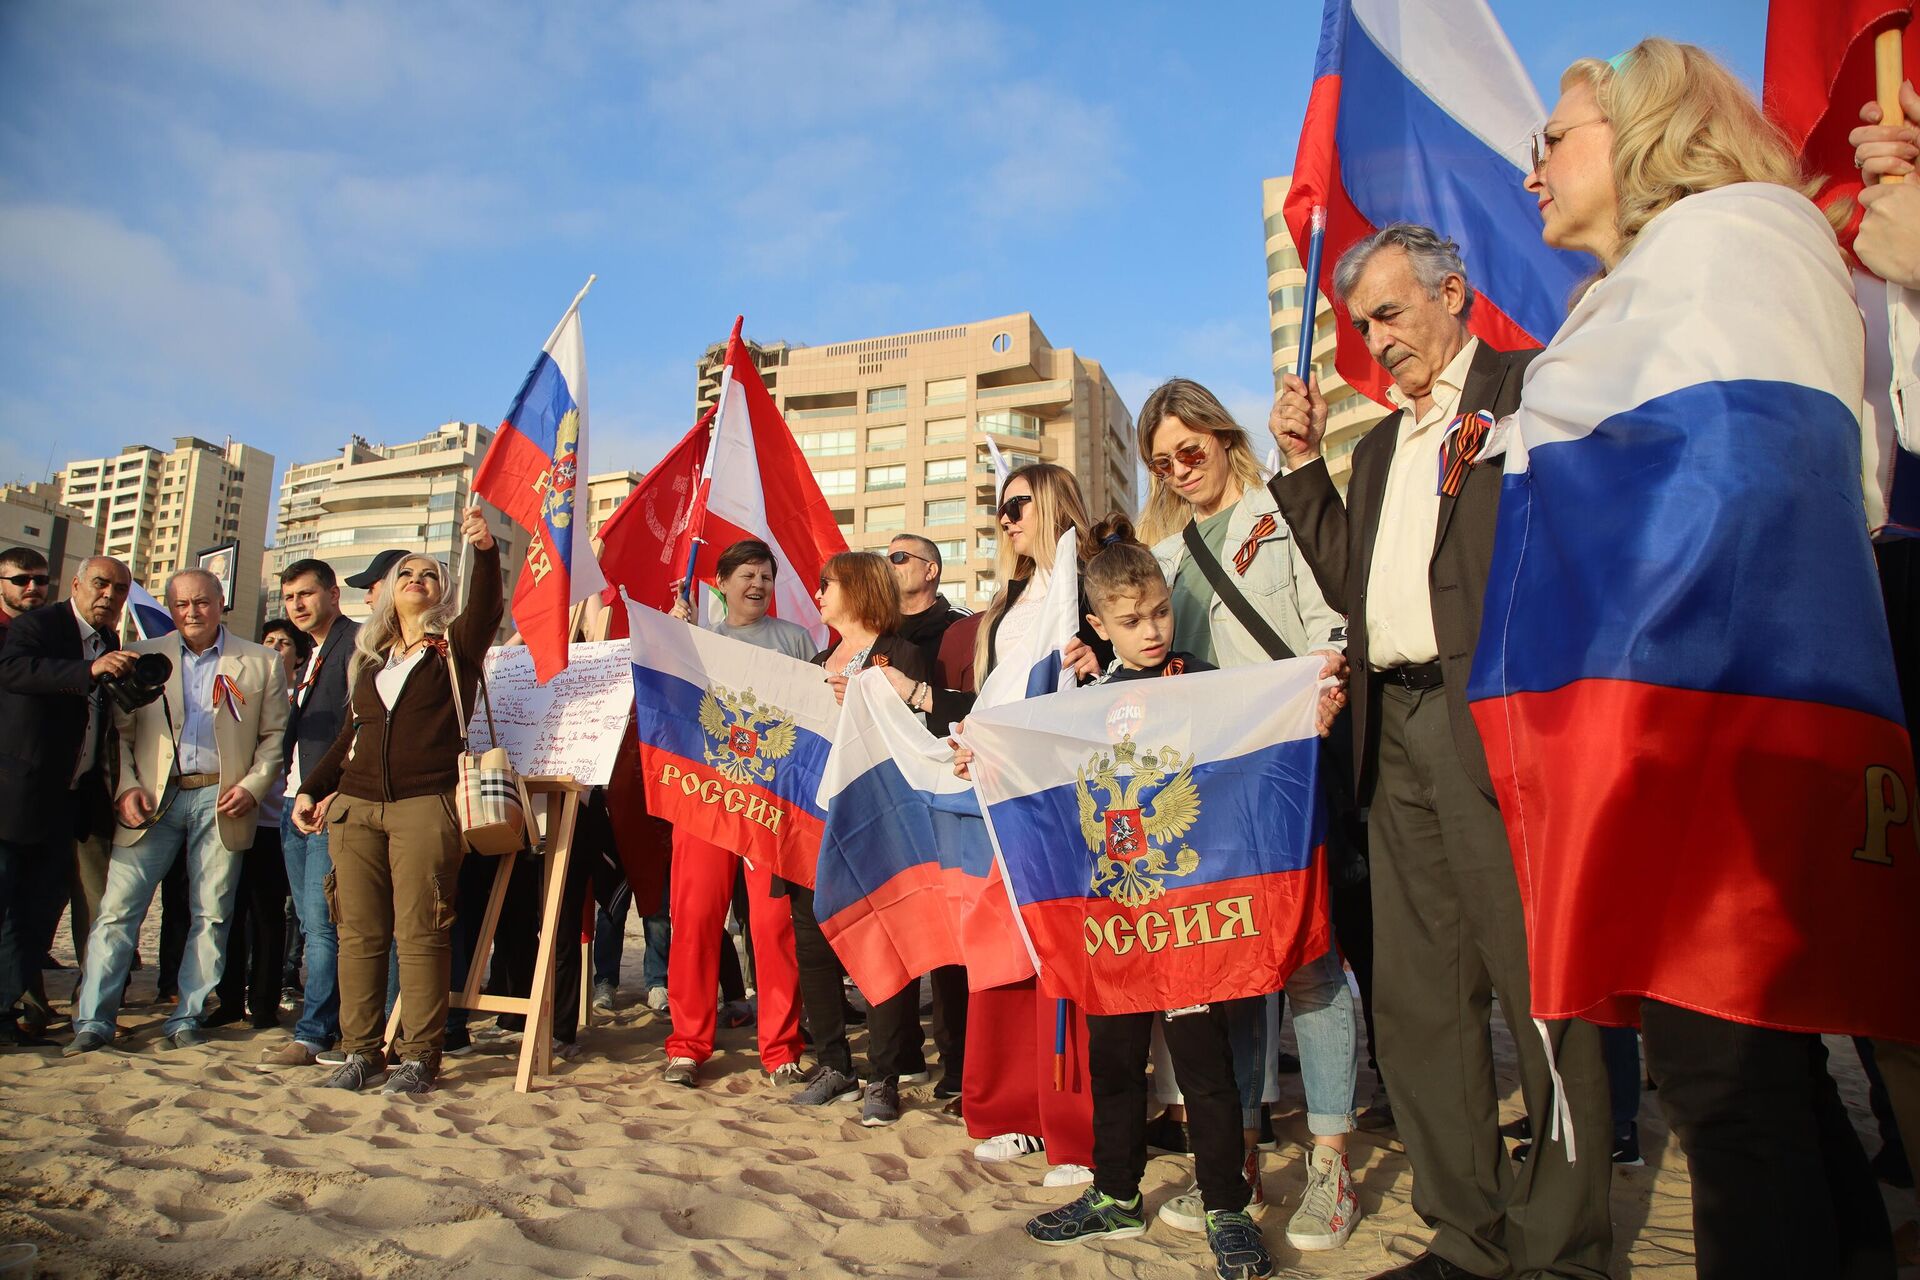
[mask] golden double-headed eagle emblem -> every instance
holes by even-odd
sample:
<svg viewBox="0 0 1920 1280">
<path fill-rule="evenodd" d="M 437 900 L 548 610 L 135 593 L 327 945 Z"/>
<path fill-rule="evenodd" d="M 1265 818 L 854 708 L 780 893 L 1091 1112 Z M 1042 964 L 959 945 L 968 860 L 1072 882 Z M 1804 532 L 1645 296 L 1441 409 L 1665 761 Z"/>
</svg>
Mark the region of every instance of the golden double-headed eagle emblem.
<svg viewBox="0 0 1920 1280">
<path fill-rule="evenodd" d="M 573 516 L 577 471 L 577 455 L 579 431 L 579 411 L 571 408 L 557 424 L 554 464 L 545 477 L 546 485 L 542 500 L 542 513 L 547 522 L 557 530 L 569 527 Z"/>
<path fill-rule="evenodd" d="M 716 685 L 705 693 L 698 710 L 698 721 L 710 741 L 704 748 L 705 762 L 727 779 L 738 784 L 771 783 L 775 770 L 771 762 L 787 756 L 796 745 L 797 732 L 794 725 L 777 709 L 759 702 L 751 690 L 736 693 Z"/>
<path fill-rule="evenodd" d="M 1164 846 L 1179 840 L 1194 824 L 1200 813 L 1200 794 L 1192 776 L 1195 756 L 1167 749 L 1141 751 L 1128 736 L 1107 752 L 1097 752 L 1088 765 L 1077 771 L 1076 789 L 1082 832 L 1090 851 L 1096 855 L 1090 890 L 1106 892 L 1116 903 L 1137 909 L 1165 894 L 1164 877 L 1189 875 L 1200 866 L 1200 854 L 1185 844 L 1170 856 Z M 1103 793 L 1105 804 L 1096 799 L 1096 792 Z"/>
</svg>

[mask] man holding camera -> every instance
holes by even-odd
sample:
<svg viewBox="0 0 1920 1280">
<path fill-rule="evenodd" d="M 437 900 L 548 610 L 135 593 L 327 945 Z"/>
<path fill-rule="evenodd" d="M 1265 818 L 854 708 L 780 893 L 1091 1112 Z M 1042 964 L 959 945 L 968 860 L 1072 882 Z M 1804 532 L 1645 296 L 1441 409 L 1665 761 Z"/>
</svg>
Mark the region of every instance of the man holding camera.
<svg viewBox="0 0 1920 1280">
<path fill-rule="evenodd" d="M 189 569 L 171 575 L 165 593 L 177 633 L 130 646 L 133 655 L 165 657 L 172 665 L 158 696 L 142 704 L 128 697 L 114 717 L 122 740 L 115 808 L 120 825 L 99 914 L 92 931 L 73 1020 L 75 1038 L 65 1051 L 69 1056 L 101 1048 L 111 1040 L 142 923 L 159 883 L 177 857 L 186 857 L 191 920 L 179 976 L 179 1000 L 165 1024 L 163 1045 L 183 1049 L 203 1043 L 201 1011 L 220 977 L 242 855 L 254 842 L 258 801 L 278 779 L 288 707 L 283 663 L 272 650 L 228 633 L 221 622 L 224 605 L 221 583 L 205 570 Z"/>
<path fill-rule="evenodd" d="M 28 610 L 12 619 L 0 657 L 0 723 L 9 727 L 0 738 L 0 1048 L 42 1047 L 52 1043 L 19 1029 L 16 1005 L 37 968 L 52 930 L 43 923 L 50 913 L 56 920 L 72 871 L 75 841 L 109 822 L 110 802 L 105 776 L 111 718 L 101 682 L 132 670 L 134 655 L 121 651 L 114 632 L 132 580 L 127 566 L 109 557 L 86 560 L 71 584 L 71 600 Z"/>
</svg>

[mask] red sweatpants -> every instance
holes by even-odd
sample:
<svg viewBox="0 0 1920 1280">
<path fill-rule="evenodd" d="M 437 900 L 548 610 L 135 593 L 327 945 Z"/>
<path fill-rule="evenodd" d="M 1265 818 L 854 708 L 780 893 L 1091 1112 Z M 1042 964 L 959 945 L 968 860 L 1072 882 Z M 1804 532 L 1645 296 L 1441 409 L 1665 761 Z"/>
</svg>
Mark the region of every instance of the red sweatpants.
<svg viewBox="0 0 1920 1280">
<path fill-rule="evenodd" d="M 728 850 L 675 829 L 670 889 L 669 1010 L 673 1028 L 665 1047 L 667 1055 L 705 1062 L 712 1054 L 717 1010 L 720 945 L 727 945 L 724 923 L 739 857 Z M 789 902 L 770 895 L 771 872 L 766 865 L 745 867 L 754 956 L 758 1015 L 758 1045 L 763 1068 L 769 1072 L 800 1059 L 802 1051 L 794 935 Z"/>
<path fill-rule="evenodd" d="M 1068 1004 L 1065 1089 L 1055 1090 L 1053 1072 L 1057 1001 L 1039 994 L 1033 978 L 1024 982 L 972 992 L 969 998 L 965 1071 L 963 1081 L 963 1112 L 969 1135 L 981 1139 L 1014 1132 L 1042 1136 L 1049 1164 L 1092 1165 L 1093 1109 L 1088 1071 L 1087 1024 L 1077 1006 Z"/>
</svg>

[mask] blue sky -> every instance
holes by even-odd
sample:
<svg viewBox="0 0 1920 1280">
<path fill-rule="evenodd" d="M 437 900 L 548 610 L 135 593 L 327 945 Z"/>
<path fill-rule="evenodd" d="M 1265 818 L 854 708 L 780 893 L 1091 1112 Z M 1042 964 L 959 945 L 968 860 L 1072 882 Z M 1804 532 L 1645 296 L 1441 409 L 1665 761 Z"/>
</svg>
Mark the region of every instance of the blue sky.
<svg viewBox="0 0 1920 1280">
<path fill-rule="evenodd" d="M 591 271 L 601 277 L 585 308 L 595 468 L 647 467 L 692 420 L 693 360 L 744 311 L 749 337 L 819 344 L 1030 310 L 1052 340 L 1104 362 L 1131 409 L 1158 379 L 1180 372 L 1208 383 L 1242 414 L 1259 413 L 1270 392 L 1260 179 L 1289 170 L 1307 93 L 1320 9 L 1317 0 L 1202 5 L 889 3 L 637 4 L 99 3 L 22 0 L 0 6 L 0 247 L 0 479 L 35 479 L 67 460 L 190 434 L 257 444 L 284 464 L 333 453 L 351 433 L 397 442 L 453 418 L 497 423 L 557 314 Z M 1575 4 L 1559 0 L 1492 0 L 1549 106 L 1559 70 L 1577 55 L 1614 53 L 1650 32 L 1707 44 L 1757 86 L 1766 18 L 1760 0 Z"/>
</svg>

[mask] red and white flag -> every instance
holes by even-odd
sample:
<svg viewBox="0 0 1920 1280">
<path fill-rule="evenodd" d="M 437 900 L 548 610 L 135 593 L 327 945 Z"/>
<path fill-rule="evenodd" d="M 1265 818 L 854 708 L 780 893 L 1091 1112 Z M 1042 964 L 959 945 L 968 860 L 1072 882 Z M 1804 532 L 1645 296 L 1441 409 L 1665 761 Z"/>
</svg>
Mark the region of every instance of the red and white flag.
<svg viewBox="0 0 1920 1280">
<path fill-rule="evenodd" d="M 611 609 L 615 633 L 608 638 L 625 636 L 625 617 L 617 596 L 621 588 L 633 602 L 665 612 L 673 599 L 672 583 L 685 572 L 687 549 L 704 464 L 708 455 L 713 411 L 709 408 L 687 434 L 657 463 L 600 527 L 599 564 L 609 586 L 602 598 Z"/>
<path fill-rule="evenodd" d="M 819 572 L 828 558 L 848 548 L 815 477 L 760 376 L 741 336 L 742 319 L 737 319 L 730 336 L 704 476 L 691 525 L 701 542 L 692 579 L 697 583 L 714 583 L 718 559 L 727 547 L 745 538 L 760 538 L 774 551 L 777 569 L 773 615 L 806 627 L 823 646 L 829 634 L 812 599 Z"/>
</svg>

